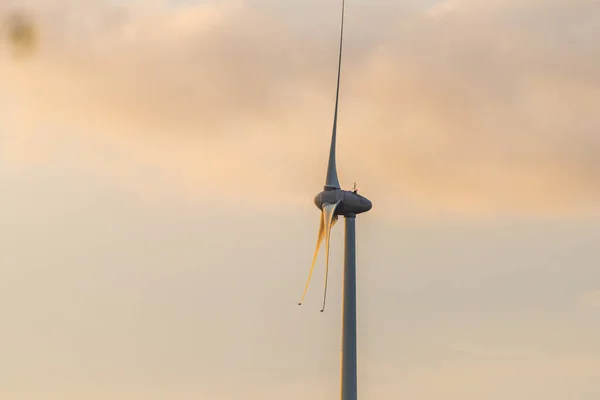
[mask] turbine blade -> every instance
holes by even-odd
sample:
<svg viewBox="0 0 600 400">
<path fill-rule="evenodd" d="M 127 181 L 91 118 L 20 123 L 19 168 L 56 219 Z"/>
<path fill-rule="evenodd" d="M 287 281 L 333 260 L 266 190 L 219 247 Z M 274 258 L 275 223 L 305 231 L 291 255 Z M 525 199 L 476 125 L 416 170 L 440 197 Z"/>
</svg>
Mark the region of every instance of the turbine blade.
<svg viewBox="0 0 600 400">
<path fill-rule="evenodd" d="M 310 268 L 308 277 L 304 291 L 301 300 L 297 305 L 301 305 L 304 301 L 311 279 L 314 269 L 319 250 L 322 242 L 325 236 L 324 220 L 324 216 L 323 211 L 320 216 L 320 222 L 319 226 L 318 237 L 315 251 L 313 256 L 311 268 Z"/>
<path fill-rule="evenodd" d="M 337 173 L 336 162 L 336 146 L 337 126 L 338 114 L 339 94 L 343 44 L 344 21 L 345 5 L 345 1 L 343 0 L 342 3 L 341 26 L 340 39 L 339 54 L 337 80 L 336 93 L 333 127 L 329 158 L 326 178 L 325 189 L 340 189 L 340 185 Z"/>
<path fill-rule="evenodd" d="M 321 312 L 323 312 L 325 308 L 327 291 L 328 281 L 328 270 L 329 256 L 330 244 L 331 230 L 338 218 L 335 214 L 335 211 L 340 202 L 339 200 L 337 203 L 324 205 L 322 215 L 323 213 L 325 228 L 325 234 L 326 256 L 325 281 L 323 303 L 322 307 Z"/>
</svg>

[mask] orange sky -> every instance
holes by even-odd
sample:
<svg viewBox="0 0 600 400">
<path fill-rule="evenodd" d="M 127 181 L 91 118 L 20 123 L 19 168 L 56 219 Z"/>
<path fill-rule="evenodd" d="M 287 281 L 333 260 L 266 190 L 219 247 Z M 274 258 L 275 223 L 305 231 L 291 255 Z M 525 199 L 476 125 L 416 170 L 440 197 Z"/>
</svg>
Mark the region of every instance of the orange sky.
<svg viewBox="0 0 600 400">
<path fill-rule="evenodd" d="M 40 40 L 33 56 L 15 60 L 0 29 L 0 272 L 0 310 L 4 327 L 0 339 L 0 399 L 277 399 L 332 398 L 338 394 L 340 272 L 343 223 L 336 226 L 332 246 L 331 308 L 324 314 L 317 312 L 322 282 L 313 280 L 306 307 L 296 308 L 310 264 L 319 217 L 311 199 L 323 186 L 333 110 L 339 7 L 336 1 L 207 1 L 177 5 L 163 1 L 130 2 L 117 8 L 108 1 L 19 1 L 35 23 Z M 362 398 L 596 400 L 600 394 L 599 300 L 600 120 L 596 109 L 600 99 L 599 5 L 587 0 L 472 1 L 468 0 L 385 2 L 347 2 L 347 33 L 342 80 L 338 162 L 341 184 L 349 189 L 354 181 L 375 207 L 358 221 L 360 394 Z M 14 2 L 0 2 L 0 20 L 15 10 Z"/>
</svg>

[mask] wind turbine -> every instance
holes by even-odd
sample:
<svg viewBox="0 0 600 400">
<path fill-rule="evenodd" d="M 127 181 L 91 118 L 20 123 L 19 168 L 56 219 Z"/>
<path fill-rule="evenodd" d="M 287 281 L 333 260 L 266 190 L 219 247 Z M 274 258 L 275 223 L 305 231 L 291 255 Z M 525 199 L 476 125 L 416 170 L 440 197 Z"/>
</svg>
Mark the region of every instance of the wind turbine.
<svg viewBox="0 0 600 400">
<path fill-rule="evenodd" d="M 317 243 L 303 296 L 299 304 L 302 304 L 306 295 L 314 269 L 321 243 L 325 240 L 326 261 L 325 270 L 325 283 L 323 301 L 321 312 L 325 309 L 327 290 L 329 253 L 331 230 L 340 215 L 345 217 L 345 238 L 342 307 L 343 311 L 342 317 L 341 382 L 341 400 L 357 400 L 357 348 L 356 325 L 356 215 L 369 211 L 372 207 L 372 202 L 357 193 L 356 189 L 349 191 L 341 189 L 337 174 L 336 163 L 336 145 L 338 110 L 341 67 L 343 42 L 345 1 L 342 0 L 341 28 L 336 95 L 334 117 L 329 159 L 324 190 L 314 198 L 314 203 L 321 211 Z"/>
</svg>

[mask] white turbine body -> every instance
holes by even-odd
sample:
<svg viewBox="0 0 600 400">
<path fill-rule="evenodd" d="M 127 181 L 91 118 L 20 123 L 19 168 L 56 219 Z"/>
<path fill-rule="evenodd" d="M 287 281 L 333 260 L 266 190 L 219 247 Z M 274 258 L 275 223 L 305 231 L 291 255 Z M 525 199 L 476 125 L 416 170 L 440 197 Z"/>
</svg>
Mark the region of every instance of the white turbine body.
<svg viewBox="0 0 600 400">
<path fill-rule="evenodd" d="M 357 400 L 357 349 L 356 324 L 356 215 L 368 211 L 372 208 L 372 203 L 364 197 L 358 194 L 356 190 L 350 191 L 342 190 L 337 176 L 336 157 L 337 126 L 343 41 L 345 0 L 342 0 L 342 9 L 340 44 L 335 105 L 333 128 L 328 165 L 324 190 L 315 197 L 314 201 L 321 213 L 317 242 L 305 288 L 299 306 L 303 303 L 311 280 L 321 243 L 325 240 L 325 281 L 322 310 L 324 312 L 327 292 L 330 238 L 332 229 L 340 215 L 345 217 L 345 233 L 343 287 L 341 384 L 341 400 Z"/>
</svg>

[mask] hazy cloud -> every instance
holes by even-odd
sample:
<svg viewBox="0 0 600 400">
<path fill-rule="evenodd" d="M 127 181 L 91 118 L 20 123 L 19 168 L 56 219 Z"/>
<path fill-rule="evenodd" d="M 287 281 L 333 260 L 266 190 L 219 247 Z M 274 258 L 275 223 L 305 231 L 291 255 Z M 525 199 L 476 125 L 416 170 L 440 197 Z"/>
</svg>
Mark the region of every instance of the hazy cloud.
<svg viewBox="0 0 600 400">
<path fill-rule="evenodd" d="M 356 179 L 377 202 L 431 210 L 499 212 L 597 213 L 600 208 L 600 121 L 596 108 L 600 98 L 600 49 L 593 40 L 600 35 L 600 5 L 591 1 L 495 1 L 447 0 L 425 8 L 417 2 L 398 5 L 383 1 L 349 5 L 341 106 L 339 171 L 346 187 Z M 48 4 L 31 0 L 27 7 L 38 23 L 40 42 L 36 58 L 17 62 L 0 57 L 0 96 L 12 101 L 13 136 L 27 125 L 28 132 L 45 132 L 50 125 L 62 133 L 102 142 L 144 166 L 150 164 L 190 190 L 197 186 L 226 191 L 248 185 L 268 195 L 276 193 L 312 195 L 323 178 L 331 123 L 339 12 L 337 2 L 253 2 L 227 1 L 175 6 L 156 1 L 113 7 L 110 2 L 63 2 Z"/>
<path fill-rule="evenodd" d="M 598 309 L 600 309 L 600 290 L 593 290 L 595 291 L 591 291 L 584 293 L 578 297 L 578 302 L 583 305 L 588 307 L 592 307 Z"/>
</svg>

